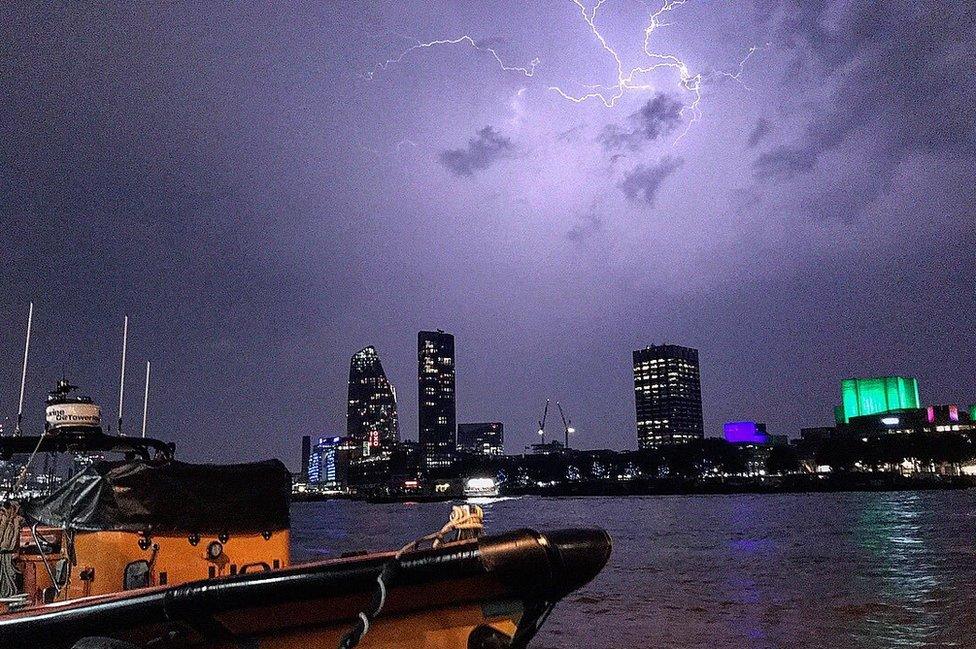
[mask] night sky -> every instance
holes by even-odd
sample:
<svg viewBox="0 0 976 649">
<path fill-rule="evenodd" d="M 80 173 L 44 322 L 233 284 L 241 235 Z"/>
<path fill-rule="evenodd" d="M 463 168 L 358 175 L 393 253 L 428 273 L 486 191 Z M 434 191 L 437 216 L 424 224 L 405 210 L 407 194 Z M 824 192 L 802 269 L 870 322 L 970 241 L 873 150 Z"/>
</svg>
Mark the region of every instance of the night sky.
<svg viewBox="0 0 976 649">
<path fill-rule="evenodd" d="M 131 316 L 126 413 L 130 431 L 139 428 L 144 362 L 154 361 L 149 433 L 176 442 L 184 459 L 231 461 L 278 455 L 297 468 L 300 436 L 343 433 L 349 356 L 374 344 L 398 393 L 402 432 L 416 438 L 416 331 L 438 327 L 457 335 L 459 421 L 503 420 L 510 452 L 529 444 L 546 396 L 563 402 L 585 448 L 635 447 L 631 350 L 665 340 L 701 349 L 706 435 L 719 435 L 724 420 L 753 418 L 768 422 L 770 432 L 796 435 L 801 426 L 829 424 L 842 376 L 900 373 L 918 377 L 924 402 L 976 403 L 976 262 L 976 56 L 974 3 L 691 0 L 657 17 L 648 48 L 676 59 L 648 57 L 641 48 L 658 3 L 605 0 L 595 17 L 569 0 L 541 2 L 309 3 L 303 6 L 114 5 L 5 3 L 0 11 L 0 419 L 15 416 L 27 303 L 37 304 L 26 419 L 38 431 L 44 395 L 64 370 L 114 418 L 123 314 Z M 687 68 L 661 67 L 619 87 L 613 57 L 587 25 L 590 19 L 625 69 L 680 59 Z M 410 50 L 417 41 L 472 39 Z"/>
</svg>

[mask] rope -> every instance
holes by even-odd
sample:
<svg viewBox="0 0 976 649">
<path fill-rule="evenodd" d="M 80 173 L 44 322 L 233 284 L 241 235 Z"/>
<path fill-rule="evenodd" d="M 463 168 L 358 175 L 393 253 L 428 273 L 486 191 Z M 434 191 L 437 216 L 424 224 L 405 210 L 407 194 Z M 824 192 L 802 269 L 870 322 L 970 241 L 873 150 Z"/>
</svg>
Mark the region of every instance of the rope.
<svg viewBox="0 0 976 649">
<path fill-rule="evenodd" d="M 9 598 L 19 593 L 16 582 L 17 572 L 13 562 L 18 545 L 20 529 L 23 520 L 18 503 L 10 503 L 0 507 L 0 598 Z"/>
<path fill-rule="evenodd" d="M 11 496 L 15 495 L 24 483 L 27 477 L 29 468 L 39 451 L 45 436 L 41 435 L 27 461 L 21 468 L 17 478 L 0 500 L 0 598 L 9 598 L 19 593 L 16 583 L 17 571 L 14 565 L 14 558 L 19 542 L 20 529 L 24 520 L 20 513 L 19 503 L 14 502 L 8 502 Z"/>
<path fill-rule="evenodd" d="M 340 642 L 339 649 L 351 649 L 357 646 L 369 630 L 373 621 L 378 617 L 385 605 L 389 586 L 394 583 L 402 568 L 401 558 L 405 553 L 416 549 L 422 544 L 430 542 L 432 548 L 438 547 L 450 533 L 456 533 L 455 540 L 476 538 L 483 529 L 483 509 L 476 505 L 453 506 L 448 522 L 440 530 L 410 542 L 399 549 L 391 560 L 386 563 L 376 578 L 377 586 L 369 607 L 359 613 L 356 625 L 346 633 Z"/>
</svg>

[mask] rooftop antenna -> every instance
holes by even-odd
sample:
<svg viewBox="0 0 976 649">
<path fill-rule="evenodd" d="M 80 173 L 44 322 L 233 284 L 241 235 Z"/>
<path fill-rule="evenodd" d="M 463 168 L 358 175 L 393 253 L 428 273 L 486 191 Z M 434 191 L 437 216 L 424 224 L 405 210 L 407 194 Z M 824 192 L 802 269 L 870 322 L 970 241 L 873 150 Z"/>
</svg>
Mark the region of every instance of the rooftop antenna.
<svg viewBox="0 0 976 649">
<path fill-rule="evenodd" d="M 118 414 L 118 436 L 124 436 L 123 427 L 123 404 L 126 360 L 127 338 L 128 316 L 124 316 L 123 341 L 121 363 Z"/>
<path fill-rule="evenodd" d="M 14 434 L 18 437 L 21 433 L 21 428 L 27 369 L 31 334 L 32 324 L 33 302 L 30 302 L 24 355 L 18 410 Z"/>
<path fill-rule="evenodd" d="M 146 365 L 145 392 L 144 393 L 144 404 L 142 424 L 142 438 L 146 437 L 148 402 L 150 379 L 150 374 L 151 364 L 147 360 Z"/>
</svg>

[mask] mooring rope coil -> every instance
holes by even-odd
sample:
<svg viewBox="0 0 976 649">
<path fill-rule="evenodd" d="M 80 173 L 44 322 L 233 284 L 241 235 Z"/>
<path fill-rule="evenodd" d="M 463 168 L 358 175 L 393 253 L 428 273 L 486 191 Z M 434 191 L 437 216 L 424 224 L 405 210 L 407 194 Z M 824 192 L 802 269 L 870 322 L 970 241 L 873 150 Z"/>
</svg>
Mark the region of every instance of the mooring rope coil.
<svg viewBox="0 0 976 649">
<path fill-rule="evenodd" d="M 14 558 L 18 547 L 20 530 L 23 521 L 18 503 L 11 502 L 5 505 L 0 506 L 0 598 L 8 598 L 18 594 L 16 581 L 17 573 L 14 563 Z"/>
<path fill-rule="evenodd" d="M 0 500 L 0 598 L 8 598 L 19 594 L 16 583 L 17 571 L 13 561 L 18 547 L 20 531 L 23 521 L 18 503 L 9 500 L 20 488 L 26 480 L 29 468 L 39 451 L 45 436 L 41 435 L 27 461 L 21 468 L 17 478 Z"/>
<path fill-rule="evenodd" d="M 339 649 L 351 649 L 359 644 L 385 606 L 389 587 L 394 583 L 402 568 L 401 558 L 404 553 L 415 549 L 424 543 L 430 542 L 432 547 L 437 548 L 450 533 L 457 533 L 456 540 L 476 538 L 483 529 L 483 509 L 476 505 L 453 506 L 449 520 L 439 531 L 426 535 L 403 546 L 397 551 L 392 559 L 385 564 L 376 579 L 377 585 L 369 607 L 359 613 L 357 623 L 340 641 Z"/>
</svg>

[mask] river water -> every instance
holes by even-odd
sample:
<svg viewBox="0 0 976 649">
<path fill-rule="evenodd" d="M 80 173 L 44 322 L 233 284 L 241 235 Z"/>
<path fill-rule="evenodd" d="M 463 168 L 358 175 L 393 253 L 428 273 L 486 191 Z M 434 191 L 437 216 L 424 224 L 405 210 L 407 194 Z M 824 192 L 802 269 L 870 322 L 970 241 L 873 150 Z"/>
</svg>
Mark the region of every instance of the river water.
<svg viewBox="0 0 976 649">
<path fill-rule="evenodd" d="M 485 505 L 488 533 L 526 526 L 541 529 L 593 525 L 607 529 L 615 542 L 609 566 L 589 585 L 561 602 L 531 646 L 540 649 L 568 648 L 619 649 L 661 647 L 744 648 L 787 647 L 976 647 L 976 491 L 598 498 L 524 498 L 498 501 Z M 391 549 L 439 527 L 447 518 L 449 504 L 375 505 L 349 501 L 293 504 L 293 548 L 296 559 L 327 556 L 358 549 Z"/>
</svg>

